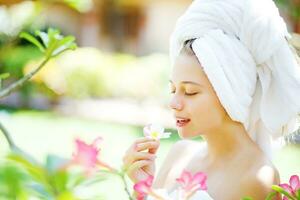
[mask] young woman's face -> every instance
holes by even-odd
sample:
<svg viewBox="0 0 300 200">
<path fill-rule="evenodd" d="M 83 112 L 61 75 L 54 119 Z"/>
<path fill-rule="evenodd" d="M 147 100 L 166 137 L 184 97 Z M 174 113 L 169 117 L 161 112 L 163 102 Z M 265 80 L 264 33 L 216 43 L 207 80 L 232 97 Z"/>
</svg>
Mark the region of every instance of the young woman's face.
<svg viewBox="0 0 300 200">
<path fill-rule="evenodd" d="M 199 135 L 204 135 L 220 127 L 225 119 L 228 115 L 219 101 L 214 90 L 196 57 L 182 53 L 176 59 L 170 81 L 170 88 L 172 95 L 170 106 L 174 115 L 178 132 L 181 138 L 192 138 Z"/>
</svg>

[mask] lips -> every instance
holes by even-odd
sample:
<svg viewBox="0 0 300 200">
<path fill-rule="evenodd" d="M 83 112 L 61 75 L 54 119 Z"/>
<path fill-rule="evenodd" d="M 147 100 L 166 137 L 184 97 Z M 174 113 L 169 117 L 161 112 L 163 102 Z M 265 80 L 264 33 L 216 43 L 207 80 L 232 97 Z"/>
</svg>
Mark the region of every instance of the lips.
<svg viewBox="0 0 300 200">
<path fill-rule="evenodd" d="M 178 127 L 182 127 L 186 125 L 190 122 L 190 119 L 186 118 L 182 118 L 176 117 L 176 124 Z"/>
</svg>

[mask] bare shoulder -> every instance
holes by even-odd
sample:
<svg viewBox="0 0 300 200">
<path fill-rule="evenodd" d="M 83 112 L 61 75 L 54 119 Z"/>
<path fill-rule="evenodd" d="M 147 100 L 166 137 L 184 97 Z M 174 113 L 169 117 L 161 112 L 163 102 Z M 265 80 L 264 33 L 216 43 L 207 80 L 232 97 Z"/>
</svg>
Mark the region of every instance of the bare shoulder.
<svg viewBox="0 0 300 200">
<path fill-rule="evenodd" d="M 168 174 L 172 166 L 176 165 L 177 161 L 181 159 L 182 157 L 187 155 L 186 153 L 187 151 L 191 151 L 197 147 L 198 142 L 197 142 L 190 140 L 180 140 L 175 143 L 172 146 L 166 156 L 155 178 L 153 185 L 154 188 L 160 188 L 165 186 L 165 182 Z"/>
<path fill-rule="evenodd" d="M 263 159 L 253 166 L 253 168 L 248 171 L 245 175 L 241 182 L 241 194 L 239 195 L 252 197 L 254 199 L 265 199 L 267 195 L 271 192 L 272 192 L 271 186 L 279 184 L 280 180 L 278 171 L 274 166 L 272 163 L 267 160 Z M 279 199 L 279 195 L 277 198 Z"/>
</svg>

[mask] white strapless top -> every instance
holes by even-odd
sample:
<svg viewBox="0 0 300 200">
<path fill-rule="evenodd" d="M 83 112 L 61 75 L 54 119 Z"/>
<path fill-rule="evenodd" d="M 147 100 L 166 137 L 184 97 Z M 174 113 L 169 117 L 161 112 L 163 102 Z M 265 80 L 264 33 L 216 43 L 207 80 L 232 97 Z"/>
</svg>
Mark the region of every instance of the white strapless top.
<svg viewBox="0 0 300 200">
<path fill-rule="evenodd" d="M 182 200 L 180 193 L 181 193 L 180 190 L 175 190 L 169 193 L 164 189 L 156 189 L 155 192 L 161 196 L 164 197 L 164 200 Z M 189 200 L 213 200 L 213 199 L 207 192 L 207 191 L 200 190 L 196 192 Z M 155 198 L 151 197 L 147 197 L 147 200 L 156 200 Z"/>
</svg>

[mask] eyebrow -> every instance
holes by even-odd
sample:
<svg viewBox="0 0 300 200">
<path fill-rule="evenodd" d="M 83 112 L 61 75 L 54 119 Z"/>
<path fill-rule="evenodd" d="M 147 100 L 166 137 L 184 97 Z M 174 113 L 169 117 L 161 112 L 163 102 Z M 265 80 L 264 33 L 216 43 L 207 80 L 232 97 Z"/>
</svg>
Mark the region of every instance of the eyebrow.
<svg viewBox="0 0 300 200">
<path fill-rule="evenodd" d="M 179 83 L 186 84 L 192 84 L 197 85 L 202 87 L 203 85 L 200 84 L 196 82 L 190 81 L 182 81 Z M 170 83 L 174 84 L 172 80 L 169 80 Z"/>
</svg>

